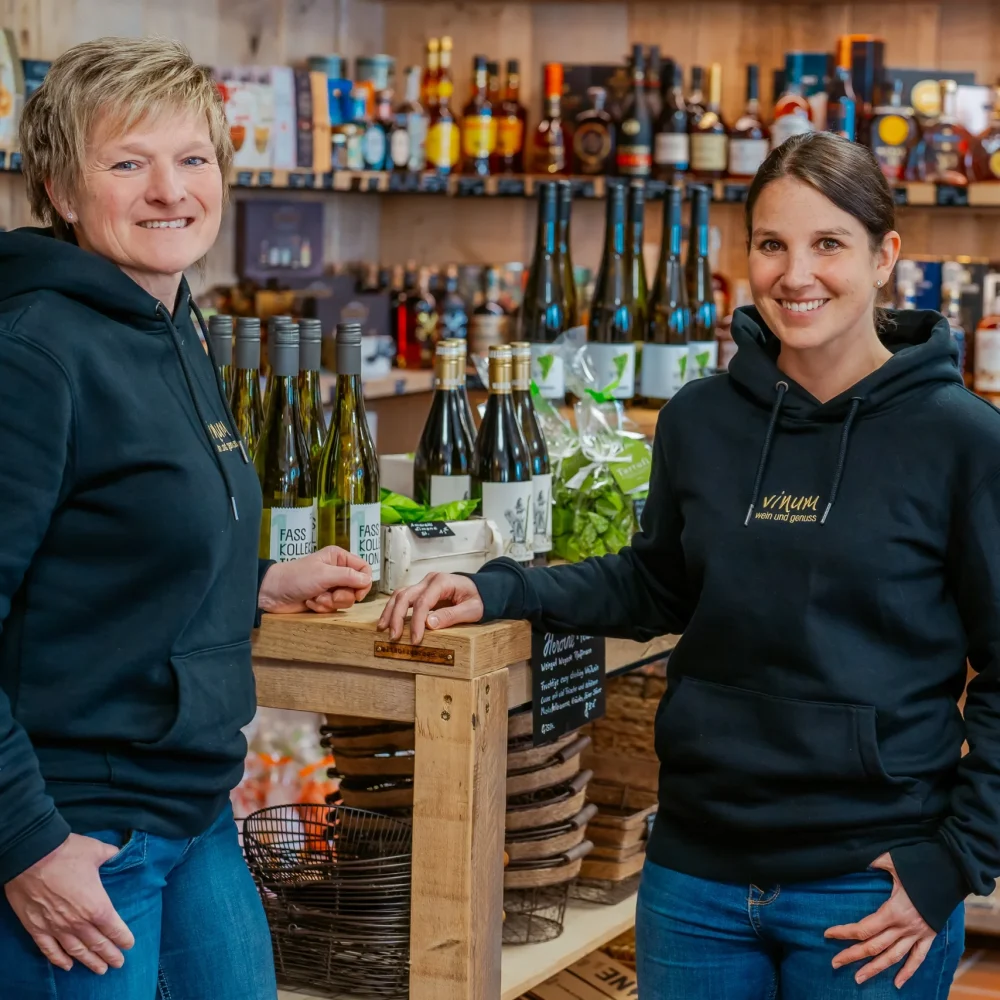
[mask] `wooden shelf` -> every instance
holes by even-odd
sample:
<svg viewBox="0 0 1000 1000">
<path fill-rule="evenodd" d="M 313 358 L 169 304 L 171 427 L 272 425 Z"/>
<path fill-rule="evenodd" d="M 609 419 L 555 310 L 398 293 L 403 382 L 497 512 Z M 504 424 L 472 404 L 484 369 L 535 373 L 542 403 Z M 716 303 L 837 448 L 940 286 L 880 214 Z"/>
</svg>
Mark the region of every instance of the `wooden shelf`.
<svg viewBox="0 0 1000 1000">
<path fill-rule="evenodd" d="M 966 934 L 978 934 L 994 936 L 1000 936 L 1000 907 L 986 906 L 977 903 L 965 902 Z"/>
</svg>

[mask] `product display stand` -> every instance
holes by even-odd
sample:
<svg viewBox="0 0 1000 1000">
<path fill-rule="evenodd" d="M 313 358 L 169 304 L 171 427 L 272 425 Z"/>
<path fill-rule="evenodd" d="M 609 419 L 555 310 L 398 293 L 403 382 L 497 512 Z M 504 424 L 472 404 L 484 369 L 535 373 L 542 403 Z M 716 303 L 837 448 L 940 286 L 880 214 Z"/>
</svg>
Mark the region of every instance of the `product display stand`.
<svg viewBox="0 0 1000 1000">
<path fill-rule="evenodd" d="M 418 648 L 410 644 L 408 627 L 397 644 L 375 629 L 386 599 L 380 598 L 335 615 L 265 615 L 253 641 L 258 703 L 263 706 L 415 723 L 410 1000 L 511 1000 L 628 928 L 634 920 L 634 898 L 612 907 L 571 904 L 562 936 L 548 943 L 501 949 L 507 710 L 531 702 L 530 627 L 524 622 L 500 622 L 430 632 Z M 614 639 L 607 642 L 608 672 L 662 656 L 674 647 L 677 638 L 668 636 L 643 644 Z"/>
</svg>

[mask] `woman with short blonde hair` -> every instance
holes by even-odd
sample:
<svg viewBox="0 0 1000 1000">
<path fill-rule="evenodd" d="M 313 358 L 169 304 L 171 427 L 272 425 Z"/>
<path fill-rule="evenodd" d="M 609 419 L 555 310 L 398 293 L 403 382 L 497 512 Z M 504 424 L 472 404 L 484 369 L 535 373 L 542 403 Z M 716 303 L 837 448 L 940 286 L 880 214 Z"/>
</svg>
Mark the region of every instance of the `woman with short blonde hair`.
<svg viewBox="0 0 1000 1000">
<path fill-rule="evenodd" d="M 33 213 L 48 226 L 0 234 L 0 622 L 0 963 L 4 994 L 23 1000 L 274 1000 L 276 990 L 267 923 L 240 850 L 228 794 L 242 776 L 247 744 L 241 731 L 256 711 L 249 634 L 260 614 L 346 608 L 371 589 L 367 563 L 333 546 L 285 564 L 258 559 L 261 491 L 204 345 L 204 324 L 182 273 L 206 255 L 219 230 L 232 151 L 220 97 L 208 73 L 176 42 L 108 37 L 74 47 L 54 62 L 46 80 L 25 106 L 21 123 L 23 168 Z"/>
</svg>

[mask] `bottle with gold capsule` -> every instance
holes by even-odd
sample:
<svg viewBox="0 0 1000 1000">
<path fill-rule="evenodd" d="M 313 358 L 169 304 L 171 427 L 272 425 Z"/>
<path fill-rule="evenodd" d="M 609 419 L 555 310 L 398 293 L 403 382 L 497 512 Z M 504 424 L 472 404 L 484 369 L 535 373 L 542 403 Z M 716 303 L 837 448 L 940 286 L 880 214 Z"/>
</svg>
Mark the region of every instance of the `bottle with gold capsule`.
<svg viewBox="0 0 1000 1000">
<path fill-rule="evenodd" d="M 531 392 L 531 343 L 524 341 L 511 343 L 512 359 L 512 397 L 518 421 L 527 445 L 531 468 L 532 496 L 532 524 L 534 565 L 546 565 L 552 546 L 552 478 L 547 446 L 537 419 Z"/>
<path fill-rule="evenodd" d="M 470 437 L 474 442 L 477 433 L 474 415 L 467 389 L 467 372 L 468 360 L 466 339 L 450 338 L 443 342 L 450 345 L 456 353 L 457 359 L 457 383 L 456 388 L 463 419 Z"/>
<path fill-rule="evenodd" d="M 440 68 L 438 74 L 435 103 L 430 107 L 430 119 L 426 150 L 427 168 L 443 176 L 450 175 L 457 167 L 460 156 L 460 129 L 450 103 L 454 90 L 451 69 L 452 39 L 445 35 L 440 41 Z"/>
</svg>

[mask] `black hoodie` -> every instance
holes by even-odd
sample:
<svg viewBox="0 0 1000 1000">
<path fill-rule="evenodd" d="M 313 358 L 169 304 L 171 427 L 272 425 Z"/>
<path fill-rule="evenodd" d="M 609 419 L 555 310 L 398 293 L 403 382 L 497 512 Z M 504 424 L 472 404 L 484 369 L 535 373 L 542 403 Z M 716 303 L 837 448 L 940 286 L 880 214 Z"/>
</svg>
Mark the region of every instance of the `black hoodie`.
<svg viewBox="0 0 1000 1000">
<path fill-rule="evenodd" d="M 664 632 L 683 633 L 668 666 L 668 689 L 657 715 L 655 742 L 661 765 L 659 811 L 648 853 L 652 861 L 704 879 L 764 885 L 822 878 L 861 870 L 888 849 L 917 911 L 937 930 L 968 892 L 989 893 L 1000 870 L 1000 412 L 965 389 L 956 367 L 948 324 L 935 312 L 901 312 L 885 341 L 894 357 L 840 396 L 822 404 L 778 370 L 778 342 L 753 309 L 738 310 L 732 328 L 739 349 L 728 373 L 687 385 L 659 414 L 650 488 L 640 531 L 621 553 L 563 567 L 526 571 L 507 559 L 490 563 L 475 577 L 489 618 L 527 618 L 550 629 L 581 630 L 644 640 Z M 966 680 L 966 656 L 978 675 L 969 686 L 964 725 L 957 706 Z M 971 752 L 961 759 L 963 737 Z"/>
<path fill-rule="evenodd" d="M 173 315 L 112 263 L 39 229 L 0 234 L 0 783 L 0 885 L 60 845 L 70 831 L 135 828 L 173 839 L 193 836 L 212 824 L 242 773 L 246 744 L 240 731 L 256 710 L 249 638 L 255 616 L 261 500 L 256 474 L 246 462 L 211 364 L 190 318 L 190 293 L 183 283 Z"/>
</svg>

